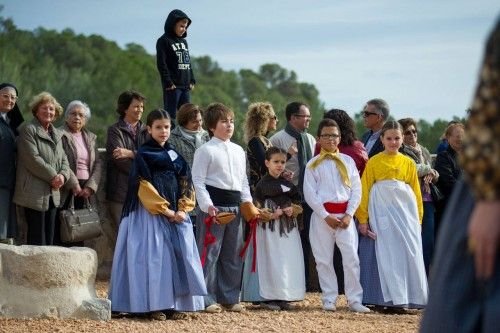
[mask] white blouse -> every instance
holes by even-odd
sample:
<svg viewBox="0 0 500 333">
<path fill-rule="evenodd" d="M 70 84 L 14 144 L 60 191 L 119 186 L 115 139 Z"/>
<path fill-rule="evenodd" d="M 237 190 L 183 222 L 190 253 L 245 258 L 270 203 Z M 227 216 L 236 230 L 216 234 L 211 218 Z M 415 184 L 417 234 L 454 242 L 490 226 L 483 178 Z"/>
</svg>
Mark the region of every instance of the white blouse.
<svg viewBox="0 0 500 333">
<path fill-rule="evenodd" d="M 213 136 L 210 140 L 195 151 L 192 169 L 192 178 L 195 189 L 197 201 L 200 208 L 203 212 L 208 212 L 208 207 L 214 205 L 206 188 L 206 184 L 217 188 L 241 192 L 242 202 L 252 201 L 247 177 L 246 166 L 247 168 L 245 151 L 238 145 L 230 141 L 223 141 Z"/>
</svg>

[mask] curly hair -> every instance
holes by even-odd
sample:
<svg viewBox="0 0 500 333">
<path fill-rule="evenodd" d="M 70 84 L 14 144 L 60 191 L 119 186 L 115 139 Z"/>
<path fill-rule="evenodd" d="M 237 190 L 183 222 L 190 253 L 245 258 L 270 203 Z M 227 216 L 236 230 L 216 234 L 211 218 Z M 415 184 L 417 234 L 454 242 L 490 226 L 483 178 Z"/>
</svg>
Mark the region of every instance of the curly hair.
<svg viewBox="0 0 500 333">
<path fill-rule="evenodd" d="M 274 110 L 271 104 L 267 102 L 257 102 L 249 105 L 248 110 L 246 114 L 245 125 L 245 141 L 247 142 L 254 137 L 262 136 L 266 134 L 268 129 L 270 119 L 274 113 Z"/>
<path fill-rule="evenodd" d="M 63 110 L 63 109 L 59 102 L 48 92 L 44 91 L 35 96 L 34 96 L 29 105 L 29 107 L 34 117 L 35 116 L 36 118 L 36 114 L 40 105 L 47 103 L 51 103 L 54 105 L 55 109 L 55 118 L 57 118 L 62 114 Z"/>
<path fill-rule="evenodd" d="M 354 127 L 355 125 L 353 119 L 348 115 L 346 111 L 339 109 L 332 109 L 324 114 L 324 119 L 330 119 L 334 120 L 337 124 L 341 135 L 340 144 L 349 146 L 353 144 L 357 140 Z"/>
</svg>

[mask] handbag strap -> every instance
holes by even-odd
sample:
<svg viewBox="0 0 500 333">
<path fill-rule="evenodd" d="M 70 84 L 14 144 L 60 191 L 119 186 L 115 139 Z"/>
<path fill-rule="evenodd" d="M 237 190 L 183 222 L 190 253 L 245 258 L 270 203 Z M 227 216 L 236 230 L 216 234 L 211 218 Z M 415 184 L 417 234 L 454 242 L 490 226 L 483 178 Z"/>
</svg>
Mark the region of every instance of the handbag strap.
<svg viewBox="0 0 500 333">
<path fill-rule="evenodd" d="M 69 210 L 74 211 L 74 201 L 75 195 L 73 194 L 71 194 L 71 197 L 68 208 Z M 91 204 L 89 198 L 84 198 L 84 204 L 87 209 L 91 210 L 93 209 Z"/>
</svg>

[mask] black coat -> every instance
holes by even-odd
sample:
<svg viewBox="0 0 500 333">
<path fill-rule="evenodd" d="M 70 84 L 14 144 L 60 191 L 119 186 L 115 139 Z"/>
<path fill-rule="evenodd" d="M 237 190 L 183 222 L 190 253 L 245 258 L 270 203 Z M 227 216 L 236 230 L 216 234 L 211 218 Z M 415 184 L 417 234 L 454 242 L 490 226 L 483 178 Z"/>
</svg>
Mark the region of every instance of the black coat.
<svg viewBox="0 0 500 333">
<path fill-rule="evenodd" d="M 176 9 L 171 11 L 165 22 L 164 33 L 157 41 L 156 45 L 157 57 L 157 68 L 159 72 L 163 89 L 170 87 L 173 83 L 177 88 L 184 89 L 189 89 L 190 84 L 196 84 L 191 65 L 188 44 L 185 39 L 187 32 L 181 37 L 177 36 L 174 31 L 175 24 L 180 20 L 184 19 L 188 19 L 188 27 L 192 22 L 185 13 Z"/>
<path fill-rule="evenodd" d="M 16 138 L 13 129 L 8 125 L 4 119 L 0 115 L 0 150 L 2 158 L 0 165 L 0 188 L 13 189 L 14 187 L 16 176 Z"/>
<path fill-rule="evenodd" d="M 133 160 L 128 158 L 116 159 L 113 156 L 113 152 L 115 148 L 123 148 L 131 150 L 135 152 L 147 139 L 147 132 L 140 121 L 138 125 L 139 128 L 135 140 L 129 131 L 125 122 L 121 118 L 119 121 L 108 128 L 107 136 L 106 149 L 107 172 L 106 179 L 106 199 L 115 202 L 124 203 L 128 186 L 128 179 Z"/>
<path fill-rule="evenodd" d="M 438 180 L 436 184 L 441 192 L 445 196 L 444 200 L 446 203 L 450 196 L 456 183 L 461 176 L 462 170 L 459 164 L 458 159 L 458 155 L 456 151 L 448 145 L 447 149 L 441 152 L 437 155 L 435 163 L 434 168 L 439 174 Z"/>
</svg>

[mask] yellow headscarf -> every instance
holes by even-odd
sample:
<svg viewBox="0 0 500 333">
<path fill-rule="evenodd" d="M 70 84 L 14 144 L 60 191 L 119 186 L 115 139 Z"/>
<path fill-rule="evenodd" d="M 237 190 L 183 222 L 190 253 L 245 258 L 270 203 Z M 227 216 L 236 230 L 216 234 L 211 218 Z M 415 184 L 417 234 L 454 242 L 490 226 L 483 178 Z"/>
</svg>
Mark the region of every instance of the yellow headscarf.
<svg viewBox="0 0 500 333">
<path fill-rule="evenodd" d="M 348 175 L 347 169 L 344 163 L 339 156 L 338 148 L 335 152 L 331 152 L 321 149 L 319 156 L 309 167 L 310 169 L 314 169 L 322 162 L 326 159 L 330 159 L 334 161 L 340 174 L 344 184 L 350 188 L 351 186 L 351 182 Z"/>
</svg>

